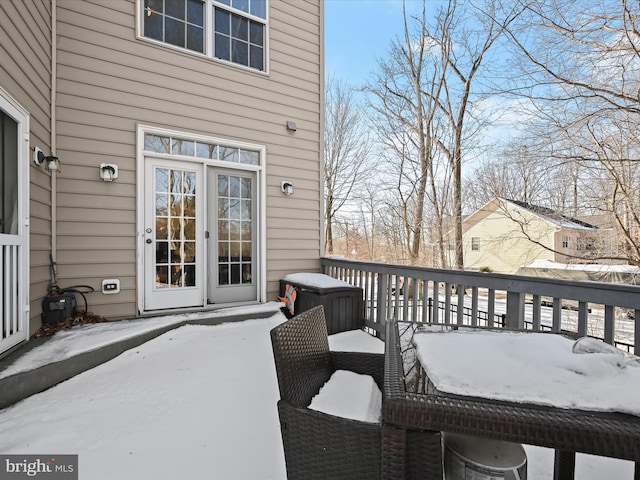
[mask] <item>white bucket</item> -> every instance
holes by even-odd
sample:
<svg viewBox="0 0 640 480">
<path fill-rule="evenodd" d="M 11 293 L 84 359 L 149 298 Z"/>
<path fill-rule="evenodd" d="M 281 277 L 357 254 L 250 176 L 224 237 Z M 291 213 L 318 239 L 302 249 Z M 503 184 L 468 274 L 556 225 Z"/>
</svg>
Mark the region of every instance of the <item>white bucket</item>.
<svg viewBox="0 0 640 480">
<path fill-rule="evenodd" d="M 446 480 L 527 480 L 527 460 L 523 445 L 462 435 L 447 433 L 444 436 L 444 467 Z"/>
</svg>

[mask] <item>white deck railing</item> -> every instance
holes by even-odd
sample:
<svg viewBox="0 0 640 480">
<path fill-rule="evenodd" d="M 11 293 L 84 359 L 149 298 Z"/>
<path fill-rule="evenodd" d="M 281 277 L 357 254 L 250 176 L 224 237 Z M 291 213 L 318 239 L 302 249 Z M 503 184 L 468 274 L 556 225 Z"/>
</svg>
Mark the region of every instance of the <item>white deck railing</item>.
<svg viewBox="0 0 640 480">
<path fill-rule="evenodd" d="M 26 338 L 23 312 L 20 303 L 22 296 L 20 291 L 21 279 L 20 273 L 21 265 L 20 255 L 22 246 L 17 243 L 9 243 L 18 236 L 3 236 L 0 242 L 0 311 L 1 315 L 0 342 L 0 354 Z"/>
</svg>

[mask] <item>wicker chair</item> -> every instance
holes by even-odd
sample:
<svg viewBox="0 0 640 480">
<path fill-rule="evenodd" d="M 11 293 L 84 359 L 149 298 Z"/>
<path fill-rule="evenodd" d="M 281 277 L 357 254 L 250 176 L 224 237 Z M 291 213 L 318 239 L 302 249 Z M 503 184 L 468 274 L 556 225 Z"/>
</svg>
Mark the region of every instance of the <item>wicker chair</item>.
<svg viewBox="0 0 640 480">
<path fill-rule="evenodd" d="M 335 370 L 341 369 L 371 375 L 382 391 L 384 380 L 384 360 L 382 354 L 335 352 L 329 351 L 326 322 L 322 305 L 296 316 L 270 331 L 280 393 L 278 407 L 288 480 L 368 479 L 380 479 L 381 465 L 381 425 L 342 418 L 312 410 L 307 408 L 313 398 Z"/>
</svg>

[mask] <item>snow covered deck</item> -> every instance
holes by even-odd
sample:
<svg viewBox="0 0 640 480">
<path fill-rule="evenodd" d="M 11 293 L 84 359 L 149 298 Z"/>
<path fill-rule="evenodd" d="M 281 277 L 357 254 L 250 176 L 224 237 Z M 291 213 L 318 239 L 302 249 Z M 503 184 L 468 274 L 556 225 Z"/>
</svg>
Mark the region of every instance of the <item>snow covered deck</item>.
<svg viewBox="0 0 640 480">
<path fill-rule="evenodd" d="M 80 479 L 152 479 L 281 480 L 285 478 L 284 462 L 276 409 L 278 390 L 268 331 L 286 319 L 279 311 L 280 304 L 268 304 L 254 309 L 257 319 L 213 325 L 182 325 L 186 319 L 181 315 L 159 321 L 177 327 L 65 382 L 0 411 L 0 431 L 12 434 L 0 436 L 0 452 L 20 454 L 71 453 L 79 455 Z M 36 348 L 13 368 L 15 373 L 37 370 L 44 363 L 60 361 L 116 344 L 154 328 L 154 319 L 106 324 L 94 324 L 57 334 L 42 346 Z M 577 478 L 588 480 L 610 478 L 633 479 L 633 463 L 578 454 Z M 357 330 L 329 337 L 332 350 L 383 351 L 381 342 Z M 553 469 L 553 451 L 526 446 L 530 479 L 549 480 Z"/>
</svg>

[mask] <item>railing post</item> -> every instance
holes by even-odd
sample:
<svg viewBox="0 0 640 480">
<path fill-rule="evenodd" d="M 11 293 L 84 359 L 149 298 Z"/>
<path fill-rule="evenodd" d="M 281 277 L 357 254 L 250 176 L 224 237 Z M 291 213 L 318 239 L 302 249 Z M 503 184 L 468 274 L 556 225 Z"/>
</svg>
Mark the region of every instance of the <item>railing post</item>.
<svg viewBox="0 0 640 480">
<path fill-rule="evenodd" d="M 495 327 L 497 323 L 495 319 L 495 289 L 488 289 L 487 297 L 487 301 L 488 305 L 487 312 L 488 321 L 487 326 L 491 327 Z"/>
<path fill-rule="evenodd" d="M 439 285 L 440 285 L 438 281 L 434 281 L 433 290 L 433 298 L 431 314 L 431 323 L 435 324 L 439 323 Z"/>
<path fill-rule="evenodd" d="M 552 326 L 552 332 L 560 332 L 562 325 L 562 299 L 553 297 L 553 305 L 552 309 L 553 313 Z"/>
<path fill-rule="evenodd" d="M 451 324 L 451 284 L 445 282 L 445 295 L 444 318 L 444 324 L 449 325 Z"/>
<path fill-rule="evenodd" d="M 515 329 L 519 330 L 524 328 L 524 294 L 517 292 L 507 291 L 507 298 L 505 327 L 509 329 Z"/>
<path fill-rule="evenodd" d="M 612 305 L 605 305 L 604 328 L 604 342 L 613 345 L 614 343 L 615 321 L 615 307 Z"/>
<path fill-rule="evenodd" d="M 426 280 L 422 282 L 421 299 L 422 297 L 422 307 L 421 322 L 430 322 L 430 313 L 428 309 L 427 299 L 429 298 L 428 286 L 428 282 Z"/>
<path fill-rule="evenodd" d="M 380 331 L 384 335 L 386 327 L 387 317 L 387 309 L 386 296 L 388 287 L 387 284 L 388 275 L 379 275 L 378 278 L 377 304 L 376 313 L 376 321 L 380 327 Z"/>
<path fill-rule="evenodd" d="M 578 335 L 582 337 L 587 335 L 588 321 L 588 303 L 580 301 L 578 308 L 578 328 L 577 326 Z"/>
<path fill-rule="evenodd" d="M 464 325 L 464 285 L 458 284 L 456 287 L 457 305 L 456 320 L 456 324 L 460 326 Z"/>
<path fill-rule="evenodd" d="M 474 287 L 471 288 L 472 302 L 472 310 L 471 325 L 475 327 L 476 326 L 478 325 L 478 288 L 474 286 Z"/>
<path fill-rule="evenodd" d="M 637 356 L 640 351 L 635 347 L 640 345 L 640 309 L 635 309 L 634 314 L 634 320 L 635 324 L 634 331 L 634 350 L 633 353 Z M 636 464 L 636 471 L 639 477 L 640 475 L 640 465 Z"/>
<path fill-rule="evenodd" d="M 532 295 L 532 328 L 535 331 L 541 331 L 541 295 Z"/>
</svg>

